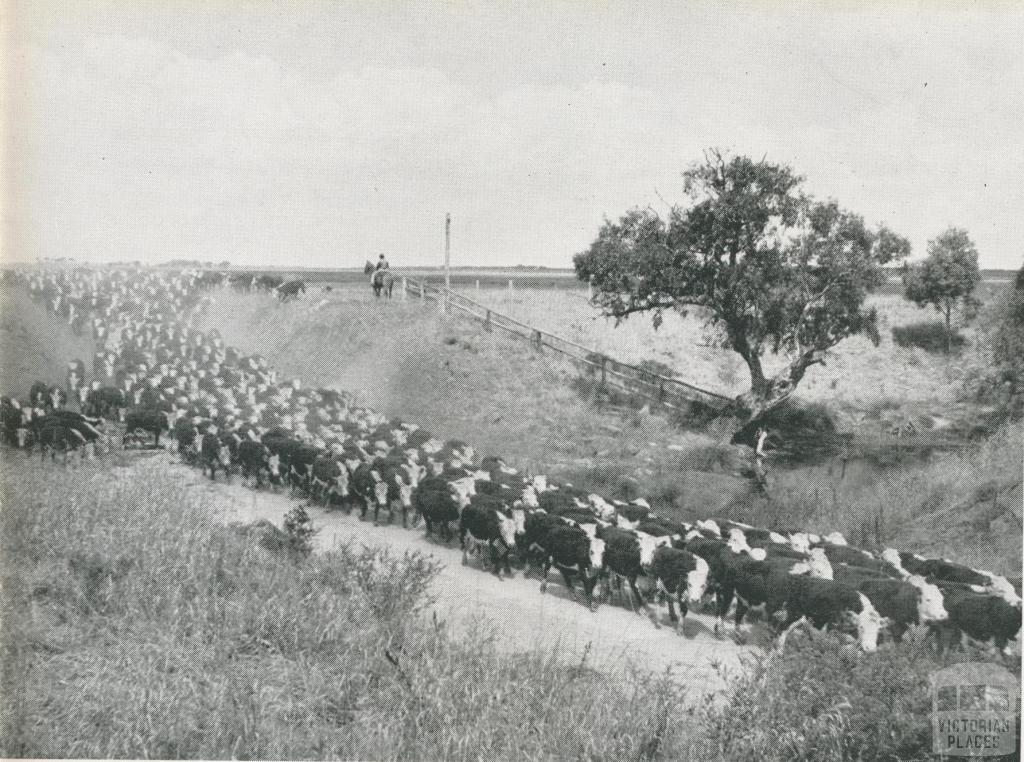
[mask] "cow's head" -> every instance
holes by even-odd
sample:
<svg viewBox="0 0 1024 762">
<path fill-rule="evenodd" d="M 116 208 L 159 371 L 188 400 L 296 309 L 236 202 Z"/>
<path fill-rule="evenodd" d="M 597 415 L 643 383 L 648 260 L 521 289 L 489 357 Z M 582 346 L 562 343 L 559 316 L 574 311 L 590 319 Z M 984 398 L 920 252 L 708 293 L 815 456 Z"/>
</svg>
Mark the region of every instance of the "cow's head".
<svg viewBox="0 0 1024 762">
<path fill-rule="evenodd" d="M 593 570 L 601 570 L 603 567 L 603 559 L 605 551 L 605 541 L 595 537 L 590 539 L 589 544 L 589 561 L 590 565 Z"/>
<path fill-rule="evenodd" d="M 393 480 L 398 492 L 399 500 L 403 508 L 407 509 L 411 507 L 411 498 L 413 487 L 401 477 L 399 473 L 393 474 Z"/>
<path fill-rule="evenodd" d="M 919 575 L 912 575 L 905 580 L 918 589 L 918 623 L 923 624 L 945 621 L 949 618 L 949 614 L 944 605 L 944 596 L 940 588 L 935 585 L 926 582 L 925 578 Z"/>
<path fill-rule="evenodd" d="M 899 553 L 899 551 L 893 548 L 886 548 L 880 555 L 883 561 L 887 562 L 891 566 L 903 577 L 905 578 L 910 575 L 903 566 Z"/>
<path fill-rule="evenodd" d="M 811 576 L 827 579 L 834 579 L 833 569 L 828 559 L 824 548 L 812 548 L 809 553 L 809 558 L 807 563 Z"/>
<path fill-rule="evenodd" d="M 28 428 L 20 427 L 16 429 L 17 445 L 18 448 L 25 448 L 28 441 L 28 437 L 30 432 Z"/>
<path fill-rule="evenodd" d="M 515 547 L 516 529 L 516 525 L 513 519 L 497 511 L 497 516 L 499 524 L 499 533 L 501 540 L 508 549 L 512 549 Z"/>
<path fill-rule="evenodd" d="M 877 650 L 878 635 L 883 624 L 883 618 L 863 593 L 857 592 L 861 606 L 861 611 L 853 615 L 858 633 L 858 643 L 861 649 L 868 654 Z"/>
<path fill-rule="evenodd" d="M 389 487 L 386 481 L 377 481 L 374 485 L 374 496 L 378 505 L 382 507 L 388 507 L 388 499 Z"/>
<path fill-rule="evenodd" d="M 520 508 L 513 508 L 511 511 L 511 517 L 516 526 L 516 535 L 523 535 L 525 532 L 525 527 L 526 513 L 524 509 Z"/>
<path fill-rule="evenodd" d="M 802 553 L 808 554 L 811 548 L 811 540 L 807 532 L 798 532 L 790 535 L 790 546 L 795 550 Z"/>
<path fill-rule="evenodd" d="M 334 479 L 335 484 L 333 488 L 336 493 L 342 497 L 347 497 L 349 494 L 349 473 L 347 468 L 339 464 L 338 472 Z"/>
<path fill-rule="evenodd" d="M 698 602 L 702 599 L 707 588 L 708 581 L 709 567 L 706 561 L 699 556 L 693 556 L 696 566 L 694 570 L 687 573 L 687 594 L 688 600 L 692 603 Z"/>
<path fill-rule="evenodd" d="M 280 456 L 276 453 L 272 453 L 266 459 L 267 470 L 274 479 L 280 479 Z"/>
</svg>

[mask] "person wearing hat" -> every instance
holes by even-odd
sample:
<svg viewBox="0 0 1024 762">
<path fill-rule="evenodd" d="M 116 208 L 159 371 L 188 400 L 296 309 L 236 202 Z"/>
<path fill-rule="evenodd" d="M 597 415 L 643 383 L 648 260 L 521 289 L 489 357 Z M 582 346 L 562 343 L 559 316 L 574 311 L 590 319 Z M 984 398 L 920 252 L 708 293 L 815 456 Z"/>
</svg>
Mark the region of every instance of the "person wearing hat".
<svg viewBox="0 0 1024 762">
<path fill-rule="evenodd" d="M 376 271 L 385 270 L 389 270 L 389 264 L 385 257 L 384 253 L 381 253 L 378 261 L 375 268 Z"/>
</svg>

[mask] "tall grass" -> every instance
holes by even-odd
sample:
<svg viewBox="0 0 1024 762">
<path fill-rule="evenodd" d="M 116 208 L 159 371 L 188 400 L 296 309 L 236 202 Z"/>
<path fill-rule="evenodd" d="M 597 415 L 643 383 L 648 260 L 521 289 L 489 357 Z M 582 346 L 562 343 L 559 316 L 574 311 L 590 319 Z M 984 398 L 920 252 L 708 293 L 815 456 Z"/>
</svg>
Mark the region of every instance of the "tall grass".
<svg viewBox="0 0 1024 762">
<path fill-rule="evenodd" d="M 0 463 L 4 508 L 0 521 L 2 549 L 0 751 L 5 757 L 61 757 L 459 759 L 470 758 L 603 759 L 674 758 L 682 733 L 664 718 L 681 713 L 681 690 L 669 680 L 641 674 L 598 675 L 584 663 L 566 664 L 555 649 L 509 654 L 493 649 L 485 627 L 454 639 L 443 622 L 430 620 L 428 590 L 435 564 L 417 553 L 399 556 L 385 549 L 344 547 L 306 557 L 266 540 L 266 530 L 220 526 L 210 499 L 163 472 L 158 462 L 111 470 L 103 463 L 65 470 L 6 455 Z"/>
<path fill-rule="evenodd" d="M 840 762 L 846 760 L 870 760 L 880 762 L 924 762 L 932 757 L 930 676 L 937 670 L 954 663 L 989 658 L 976 652 L 939 654 L 922 627 L 913 629 L 898 649 L 887 645 L 869 656 L 839 642 L 835 637 L 810 630 L 788 640 L 785 653 L 759 654 L 750 659 L 747 670 L 733 678 L 726 700 L 700 711 L 686 755 L 693 760 L 763 760 L 767 762 Z M 1020 657 L 1007 667 L 1011 674 L 1020 674 Z"/>
</svg>

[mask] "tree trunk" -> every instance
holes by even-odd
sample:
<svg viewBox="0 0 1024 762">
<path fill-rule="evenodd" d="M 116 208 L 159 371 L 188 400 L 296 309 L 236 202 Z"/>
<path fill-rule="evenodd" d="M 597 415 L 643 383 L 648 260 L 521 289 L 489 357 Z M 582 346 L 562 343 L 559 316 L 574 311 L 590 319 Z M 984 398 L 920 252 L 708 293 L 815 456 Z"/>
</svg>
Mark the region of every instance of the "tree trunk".
<svg viewBox="0 0 1024 762">
<path fill-rule="evenodd" d="M 781 371 L 770 379 L 764 379 L 759 359 L 755 357 L 756 365 L 750 365 L 752 380 L 751 389 L 735 398 L 731 409 L 738 420 L 730 433 L 734 433 L 784 402 L 796 389 L 810 365 L 824 362 L 824 350 L 810 350 L 796 357 Z M 760 378 L 755 382 L 755 369 Z"/>
<path fill-rule="evenodd" d="M 945 306 L 945 351 L 948 356 L 951 350 L 951 329 L 950 325 L 951 321 L 951 308 L 948 302 Z"/>
</svg>

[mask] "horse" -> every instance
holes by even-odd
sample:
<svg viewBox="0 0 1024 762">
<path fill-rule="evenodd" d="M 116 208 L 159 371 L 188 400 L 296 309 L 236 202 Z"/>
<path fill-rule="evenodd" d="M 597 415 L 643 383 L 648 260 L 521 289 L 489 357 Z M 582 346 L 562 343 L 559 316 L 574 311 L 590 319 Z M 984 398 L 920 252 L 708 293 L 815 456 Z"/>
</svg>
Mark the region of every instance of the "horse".
<svg viewBox="0 0 1024 762">
<path fill-rule="evenodd" d="M 394 278 L 388 269 L 375 270 L 374 266 L 370 261 L 366 261 L 364 269 L 364 274 L 372 274 L 370 280 L 375 296 L 379 299 L 383 292 L 390 299 L 392 296 L 392 292 L 394 284 Z"/>
</svg>

